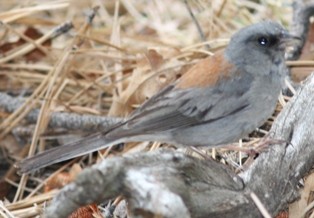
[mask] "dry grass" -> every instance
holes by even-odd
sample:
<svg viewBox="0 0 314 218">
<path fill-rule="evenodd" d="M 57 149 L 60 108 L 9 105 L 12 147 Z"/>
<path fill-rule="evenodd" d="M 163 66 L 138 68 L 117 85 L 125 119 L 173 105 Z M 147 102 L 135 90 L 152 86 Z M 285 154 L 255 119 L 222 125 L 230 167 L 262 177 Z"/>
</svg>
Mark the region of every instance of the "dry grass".
<svg viewBox="0 0 314 218">
<path fill-rule="evenodd" d="M 0 20 L 2 21 L 0 33 L 0 91 L 16 96 L 23 96 L 26 100 L 22 106 L 12 114 L 0 113 L 0 139 L 5 142 L 17 127 L 32 128 L 32 134 L 26 138 L 30 145 L 22 152 L 9 150 L 8 157 L 13 158 L 22 158 L 25 154 L 32 155 L 38 150 L 43 150 L 47 142 L 43 136 L 53 131 L 47 127 L 51 113 L 64 111 L 82 114 L 124 116 L 161 88 L 178 77 L 194 62 L 212 53 L 226 45 L 231 34 L 239 28 L 264 19 L 274 19 L 288 26 L 291 19 L 291 5 L 282 0 L 273 1 L 267 0 L 262 4 L 251 1 L 221 0 L 197 0 L 188 2 L 207 40 L 202 42 L 195 23 L 189 14 L 185 2 L 178 0 L 161 0 L 155 1 L 133 0 L 110 1 L 92 0 L 27 1 L 1 0 L 0 5 Z M 6 190 L 5 200 L 0 206 L 0 217 L 33 217 L 41 212 L 45 202 L 55 195 L 56 191 L 48 191 L 43 194 L 42 188 L 49 180 L 78 160 L 74 160 L 56 171 L 48 170 L 40 175 L 17 177 L 13 168 L 6 172 L 5 179 L 15 188 Z M 206 149 L 203 151 L 227 161 L 230 166 L 238 169 L 245 158 L 244 154 L 237 152 L 214 151 Z M 141 150 L 157 149 L 160 143 L 128 144 L 122 151 L 106 152 L 104 156 Z M 24 120 L 27 113 L 34 108 L 40 108 L 40 114 L 35 126 L 28 125 Z M 66 32 L 55 32 L 57 27 L 69 21 L 73 23 L 73 28 Z M 268 125 L 258 134 L 253 134 L 248 143 L 243 143 L 242 146 L 254 142 L 267 132 Z M 25 34 L 31 27 L 41 34 Z M 68 175 L 75 177 L 77 171 Z M 84 164 L 91 164 L 85 160 Z M 92 19 L 93 12 L 96 16 Z"/>
</svg>

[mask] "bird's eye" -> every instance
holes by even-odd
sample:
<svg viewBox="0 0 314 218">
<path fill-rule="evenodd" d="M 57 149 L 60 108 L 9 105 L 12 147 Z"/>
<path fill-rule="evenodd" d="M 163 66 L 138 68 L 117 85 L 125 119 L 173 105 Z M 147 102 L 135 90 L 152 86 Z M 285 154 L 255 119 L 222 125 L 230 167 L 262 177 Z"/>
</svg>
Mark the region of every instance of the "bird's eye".
<svg viewBox="0 0 314 218">
<path fill-rule="evenodd" d="M 269 47 L 274 45 L 277 44 L 278 40 L 278 38 L 274 36 L 268 36 L 270 37 L 264 36 L 259 37 L 257 38 L 258 44 L 265 47 Z"/>
<path fill-rule="evenodd" d="M 258 39 L 258 43 L 263 46 L 266 46 L 269 42 L 268 43 L 269 40 L 265 37 L 259 37 Z"/>
</svg>

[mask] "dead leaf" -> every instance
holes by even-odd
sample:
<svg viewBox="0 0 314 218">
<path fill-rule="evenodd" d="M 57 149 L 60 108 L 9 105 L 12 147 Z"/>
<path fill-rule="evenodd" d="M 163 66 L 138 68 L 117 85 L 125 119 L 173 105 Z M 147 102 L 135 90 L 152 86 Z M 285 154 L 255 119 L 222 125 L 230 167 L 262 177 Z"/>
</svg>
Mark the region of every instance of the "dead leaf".
<svg viewBox="0 0 314 218">
<path fill-rule="evenodd" d="M 287 211 L 283 211 L 279 213 L 275 218 L 289 218 L 289 213 Z"/>
<path fill-rule="evenodd" d="M 47 181 L 44 187 L 44 192 L 46 193 L 54 189 L 59 189 L 63 187 L 73 181 L 82 170 L 80 166 L 78 164 L 74 164 L 70 170 L 70 172 L 62 172 L 57 174 L 51 178 Z"/>
<path fill-rule="evenodd" d="M 4 55 L 9 52 L 25 44 L 26 42 L 23 38 L 19 38 L 16 42 L 8 42 L 1 45 L 0 46 L 0 53 L 2 53 Z M 25 55 L 24 58 L 27 60 L 25 61 L 33 62 L 37 62 L 47 55 L 44 53 L 39 49 L 35 49 Z M 32 27 L 28 27 L 24 32 L 24 35 L 30 38 L 31 39 L 35 40 L 43 36 L 43 34 L 41 33 L 36 29 Z M 43 43 L 43 46 L 48 47 L 52 46 L 51 45 L 51 40 L 48 40 Z"/>
<path fill-rule="evenodd" d="M 91 204 L 83 207 L 81 207 L 72 213 L 68 218 L 92 218 L 99 217 L 97 218 L 103 217 L 96 204 Z"/>
<path fill-rule="evenodd" d="M 299 60 L 314 60 L 314 23 L 312 23 L 309 28 L 308 36 L 304 46 L 302 50 L 301 56 L 300 56 Z M 296 82 L 300 82 L 307 78 L 314 70 L 314 66 L 312 67 L 291 67 L 291 76 L 292 80 Z"/>
<path fill-rule="evenodd" d="M 299 218 L 303 214 L 305 209 L 310 202 L 313 201 L 313 197 L 314 185 L 314 173 L 312 173 L 305 179 L 304 186 L 303 190 L 301 190 L 301 196 L 299 200 L 289 205 L 289 218 Z"/>
</svg>

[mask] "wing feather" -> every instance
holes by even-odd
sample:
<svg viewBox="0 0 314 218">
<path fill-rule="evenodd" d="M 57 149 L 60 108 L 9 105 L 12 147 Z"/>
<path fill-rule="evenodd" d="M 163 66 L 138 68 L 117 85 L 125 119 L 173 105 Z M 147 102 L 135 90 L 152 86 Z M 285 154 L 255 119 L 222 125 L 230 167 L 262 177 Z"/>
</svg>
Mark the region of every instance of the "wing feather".
<svg viewBox="0 0 314 218">
<path fill-rule="evenodd" d="M 116 132 L 120 134 L 131 135 L 142 134 L 173 130 L 176 129 L 215 121 L 238 112 L 250 106 L 247 99 L 246 93 L 251 86 L 254 78 L 248 74 L 240 75 L 240 73 L 236 71 L 234 72 L 228 72 L 233 76 L 225 76 L 217 80 L 213 86 L 199 86 L 195 83 L 192 88 L 182 88 L 175 84 L 167 86 L 160 92 L 147 101 L 130 116 L 129 118 Z M 179 79 L 178 84 L 182 84 Z"/>
</svg>

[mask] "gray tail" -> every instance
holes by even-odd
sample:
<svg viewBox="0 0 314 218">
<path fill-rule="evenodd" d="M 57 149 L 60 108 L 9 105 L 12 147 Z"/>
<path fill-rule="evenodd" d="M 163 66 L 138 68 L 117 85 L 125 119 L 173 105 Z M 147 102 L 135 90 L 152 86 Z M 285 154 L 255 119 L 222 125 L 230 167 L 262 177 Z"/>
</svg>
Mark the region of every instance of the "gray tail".
<svg viewBox="0 0 314 218">
<path fill-rule="evenodd" d="M 61 146 L 48 150 L 33 156 L 25 159 L 19 162 L 15 165 L 18 169 L 20 173 L 28 173 L 41 168 L 60 162 L 74 158 L 80 156 L 102 149 L 112 146 L 112 145 L 120 143 L 121 139 L 111 139 L 106 136 L 102 133 L 96 133 L 77 141 Z"/>
</svg>

